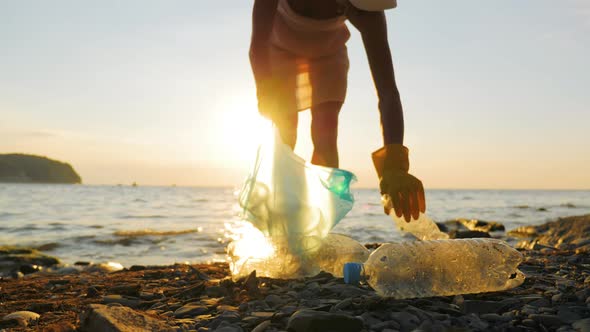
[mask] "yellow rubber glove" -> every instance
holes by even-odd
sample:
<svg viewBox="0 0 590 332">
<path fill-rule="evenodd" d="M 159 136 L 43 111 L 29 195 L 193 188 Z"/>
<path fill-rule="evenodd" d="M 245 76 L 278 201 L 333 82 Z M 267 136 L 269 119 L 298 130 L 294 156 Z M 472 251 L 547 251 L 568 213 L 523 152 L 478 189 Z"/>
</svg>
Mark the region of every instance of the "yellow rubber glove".
<svg viewBox="0 0 590 332">
<path fill-rule="evenodd" d="M 400 144 L 390 144 L 372 153 L 372 157 L 374 165 L 380 181 L 380 190 L 384 200 L 391 199 L 391 204 L 384 204 L 385 213 L 389 215 L 392 204 L 398 218 L 403 216 L 408 223 L 411 219 L 418 220 L 420 212 L 424 213 L 426 208 L 424 189 L 421 181 L 412 175 L 408 173 L 409 168 L 408 149 L 404 146 Z"/>
</svg>

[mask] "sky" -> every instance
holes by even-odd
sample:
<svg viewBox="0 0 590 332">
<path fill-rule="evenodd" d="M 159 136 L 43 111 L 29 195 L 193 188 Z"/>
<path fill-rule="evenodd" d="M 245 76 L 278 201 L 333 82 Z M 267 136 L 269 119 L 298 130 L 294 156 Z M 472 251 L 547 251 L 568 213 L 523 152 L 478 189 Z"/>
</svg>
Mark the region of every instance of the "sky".
<svg viewBox="0 0 590 332">
<path fill-rule="evenodd" d="M 261 131 L 267 126 L 257 114 L 254 84 L 248 60 L 252 1 L 140 0 L 85 2 L 75 0 L 35 1 L 0 1 L 0 153 L 18 152 L 43 155 L 71 163 L 87 184 L 112 184 L 226 186 L 238 186 L 253 163 Z M 411 173 L 422 179 L 426 188 L 590 189 L 590 0 L 524 0 L 474 1 L 398 0 L 398 9 L 387 11 L 389 40 L 405 114 L 405 144 L 410 150 Z M 351 26 L 352 36 L 348 44 L 351 65 L 347 100 L 340 115 L 339 140 L 341 167 L 357 174 L 359 187 L 378 186 L 369 154 L 382 145 L 375 91 L 359 33 Z M 297 153 L 309 160 L 312 149 L 309 136 L 309 111 L 302 113 Z"/>
</svg>

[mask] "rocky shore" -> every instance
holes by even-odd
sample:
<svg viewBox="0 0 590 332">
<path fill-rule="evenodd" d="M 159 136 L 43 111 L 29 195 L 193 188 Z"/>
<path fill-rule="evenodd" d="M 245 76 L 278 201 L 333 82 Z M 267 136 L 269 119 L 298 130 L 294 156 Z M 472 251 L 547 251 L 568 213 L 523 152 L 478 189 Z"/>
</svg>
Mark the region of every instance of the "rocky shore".
<svg viewBox="0 0 590 332">
<path fill-rule="evenodd" d="M 57 261 L 30 250 L 15 248 L 0 248 L 0 300 L 0 330 L 21 331 L 230 331 L 382 331 L 590 331 L 590 215 L 564 218 L 543 225 L 519 228 L 505 233 L 502 224 L 460 219 L 439 225 L 454 237 L 491 236 L 507 239 L 526 257 L 520 268 L 526 275 L 526 281 L 520 287 L 503 292 L 405 300 L 380 298 L 367 286 L 358 287 L 344 284 L 343 280 L 323 272 L 311 278 L 292 280 L 279 280 L 257 277 L 255 273 L 239 281 L 231 281 L 226 263 L 161 266 L 133 266 L 124 270 L 115 264 L 93 264 L 81 262 L 73 266 L 63 266 Z M 37 255 L 44 257 L 36 261 Z"/>
</svg>

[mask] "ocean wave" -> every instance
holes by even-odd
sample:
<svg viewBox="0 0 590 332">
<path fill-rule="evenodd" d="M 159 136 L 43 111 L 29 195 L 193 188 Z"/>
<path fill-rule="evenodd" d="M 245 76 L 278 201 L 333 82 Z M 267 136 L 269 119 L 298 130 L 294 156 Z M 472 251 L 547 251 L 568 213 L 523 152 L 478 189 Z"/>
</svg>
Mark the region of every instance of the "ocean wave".
<svg viewBox="0 0 590 332">
<path fill-rule="evenodd" d="M 5 212 L 0 212 L 0 218 L 16 216 L 25 214 L 23 212 L 19 213 Z"/>
<path fill-rule="evenodd" d="M 51 243 L 46 243 L 38 246 L 34 249 L 36 249 L 40 251 L 51 251 L 61 247 L 61 244 L 54 242 L 49 242 Z"/>
<path fill-rule="evenodd" d="M 527 209 L 532 208 L 528 205 L 515 205 L 517 206 L 513 206 L 513 208 L 522 209 Z"/>
<path fill-rule="evenodd" d="M 93 239 L 97 236 L 93 235 L 80 235 L 82 236 L 77 236 L 73 238 L 74 241 L 79 242 L 91 239 Z"/>
<path fill-rule="evenodd" d="M 203 232 L 202 231 L 202 228 L 200 227 L 196 229 L 178 230 L 170 230 L 166 231 L 149 229 L 137 230 L 126 230 L 116 231 L 112 234 L 119 237 L 132 237 L 155 236 L 172 236 Z"/>
<path fill-rule="evenodd" d="M 159 215 L 125 215 L 120 218 L 125 219 L 162 219 L 167 218 L 167 216 Z"/>
<path fill-rule="evenodd" d="M 111 246 L 115 245 L 128 246 L 136 245 L 141 243 L 143 241 L 141 241 L 136 238 L 124 237 L 125 238 L 113 239 L 106 239 L 94 240 L 93 243 L 98 245 Z"/>
<path fill-rule="evenodd" d="M 573 208 L 577 208 L 579 207 L 573 204 L 574 203 L 567 202 L 559 205 L 561 206 L 560 207 Z"/>
<path fill-rule="evenodd" d="M 28 224 L 21 227 L 13 228 L 9 228 L 8 232 L 13 233 L 17 233 L 25 231 L 31 231 L 40 230 L 41 228 L 36 225 L 32 224 Z"/>
</svg>

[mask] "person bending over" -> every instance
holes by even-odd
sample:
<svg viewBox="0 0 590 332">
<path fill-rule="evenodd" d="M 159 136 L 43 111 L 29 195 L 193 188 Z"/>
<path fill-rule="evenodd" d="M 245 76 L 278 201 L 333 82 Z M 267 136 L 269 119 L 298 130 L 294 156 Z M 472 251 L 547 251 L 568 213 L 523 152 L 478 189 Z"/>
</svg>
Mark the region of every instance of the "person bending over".
<svg viewBox="0 0 590 332">
<path fill-rule="evenodd" d="M 403 145 L 404 129 L 403 112 L 399 92 L 396 84 L 393 65 L 387 35 L 385 9 L 396 7 L 395 0 L 255 0 L 253 8 L 252 38 L 249 55 L 256 84 L 259 112 L 274 122 L 284 143 L 294 148 L 297 137 L 298 111 L 311 109 L 311 136 L 314 148 L 311 163 L 318 165 L 337 168 L 339 164 L 337 142 L 339 113 L 345 99 L 349 64 L 346 45 L 350 33 L 345 23 L 347 19 L 361 34 L 378 97 L 384 147 L 372 153 L 373 162 L 380 181 L 380 191 L 384 198 L 390 198 L 392 204 L 385 204 L 385 213 L 389 214 L 392 207 L 399 218 L 403 216 L 406 221 L 418 219 L 419 213 L 425 211 L 425 198 L 423 186 L 420 180 L 408 173 L 409 168 L 408 149 Z"/>
</svg>

